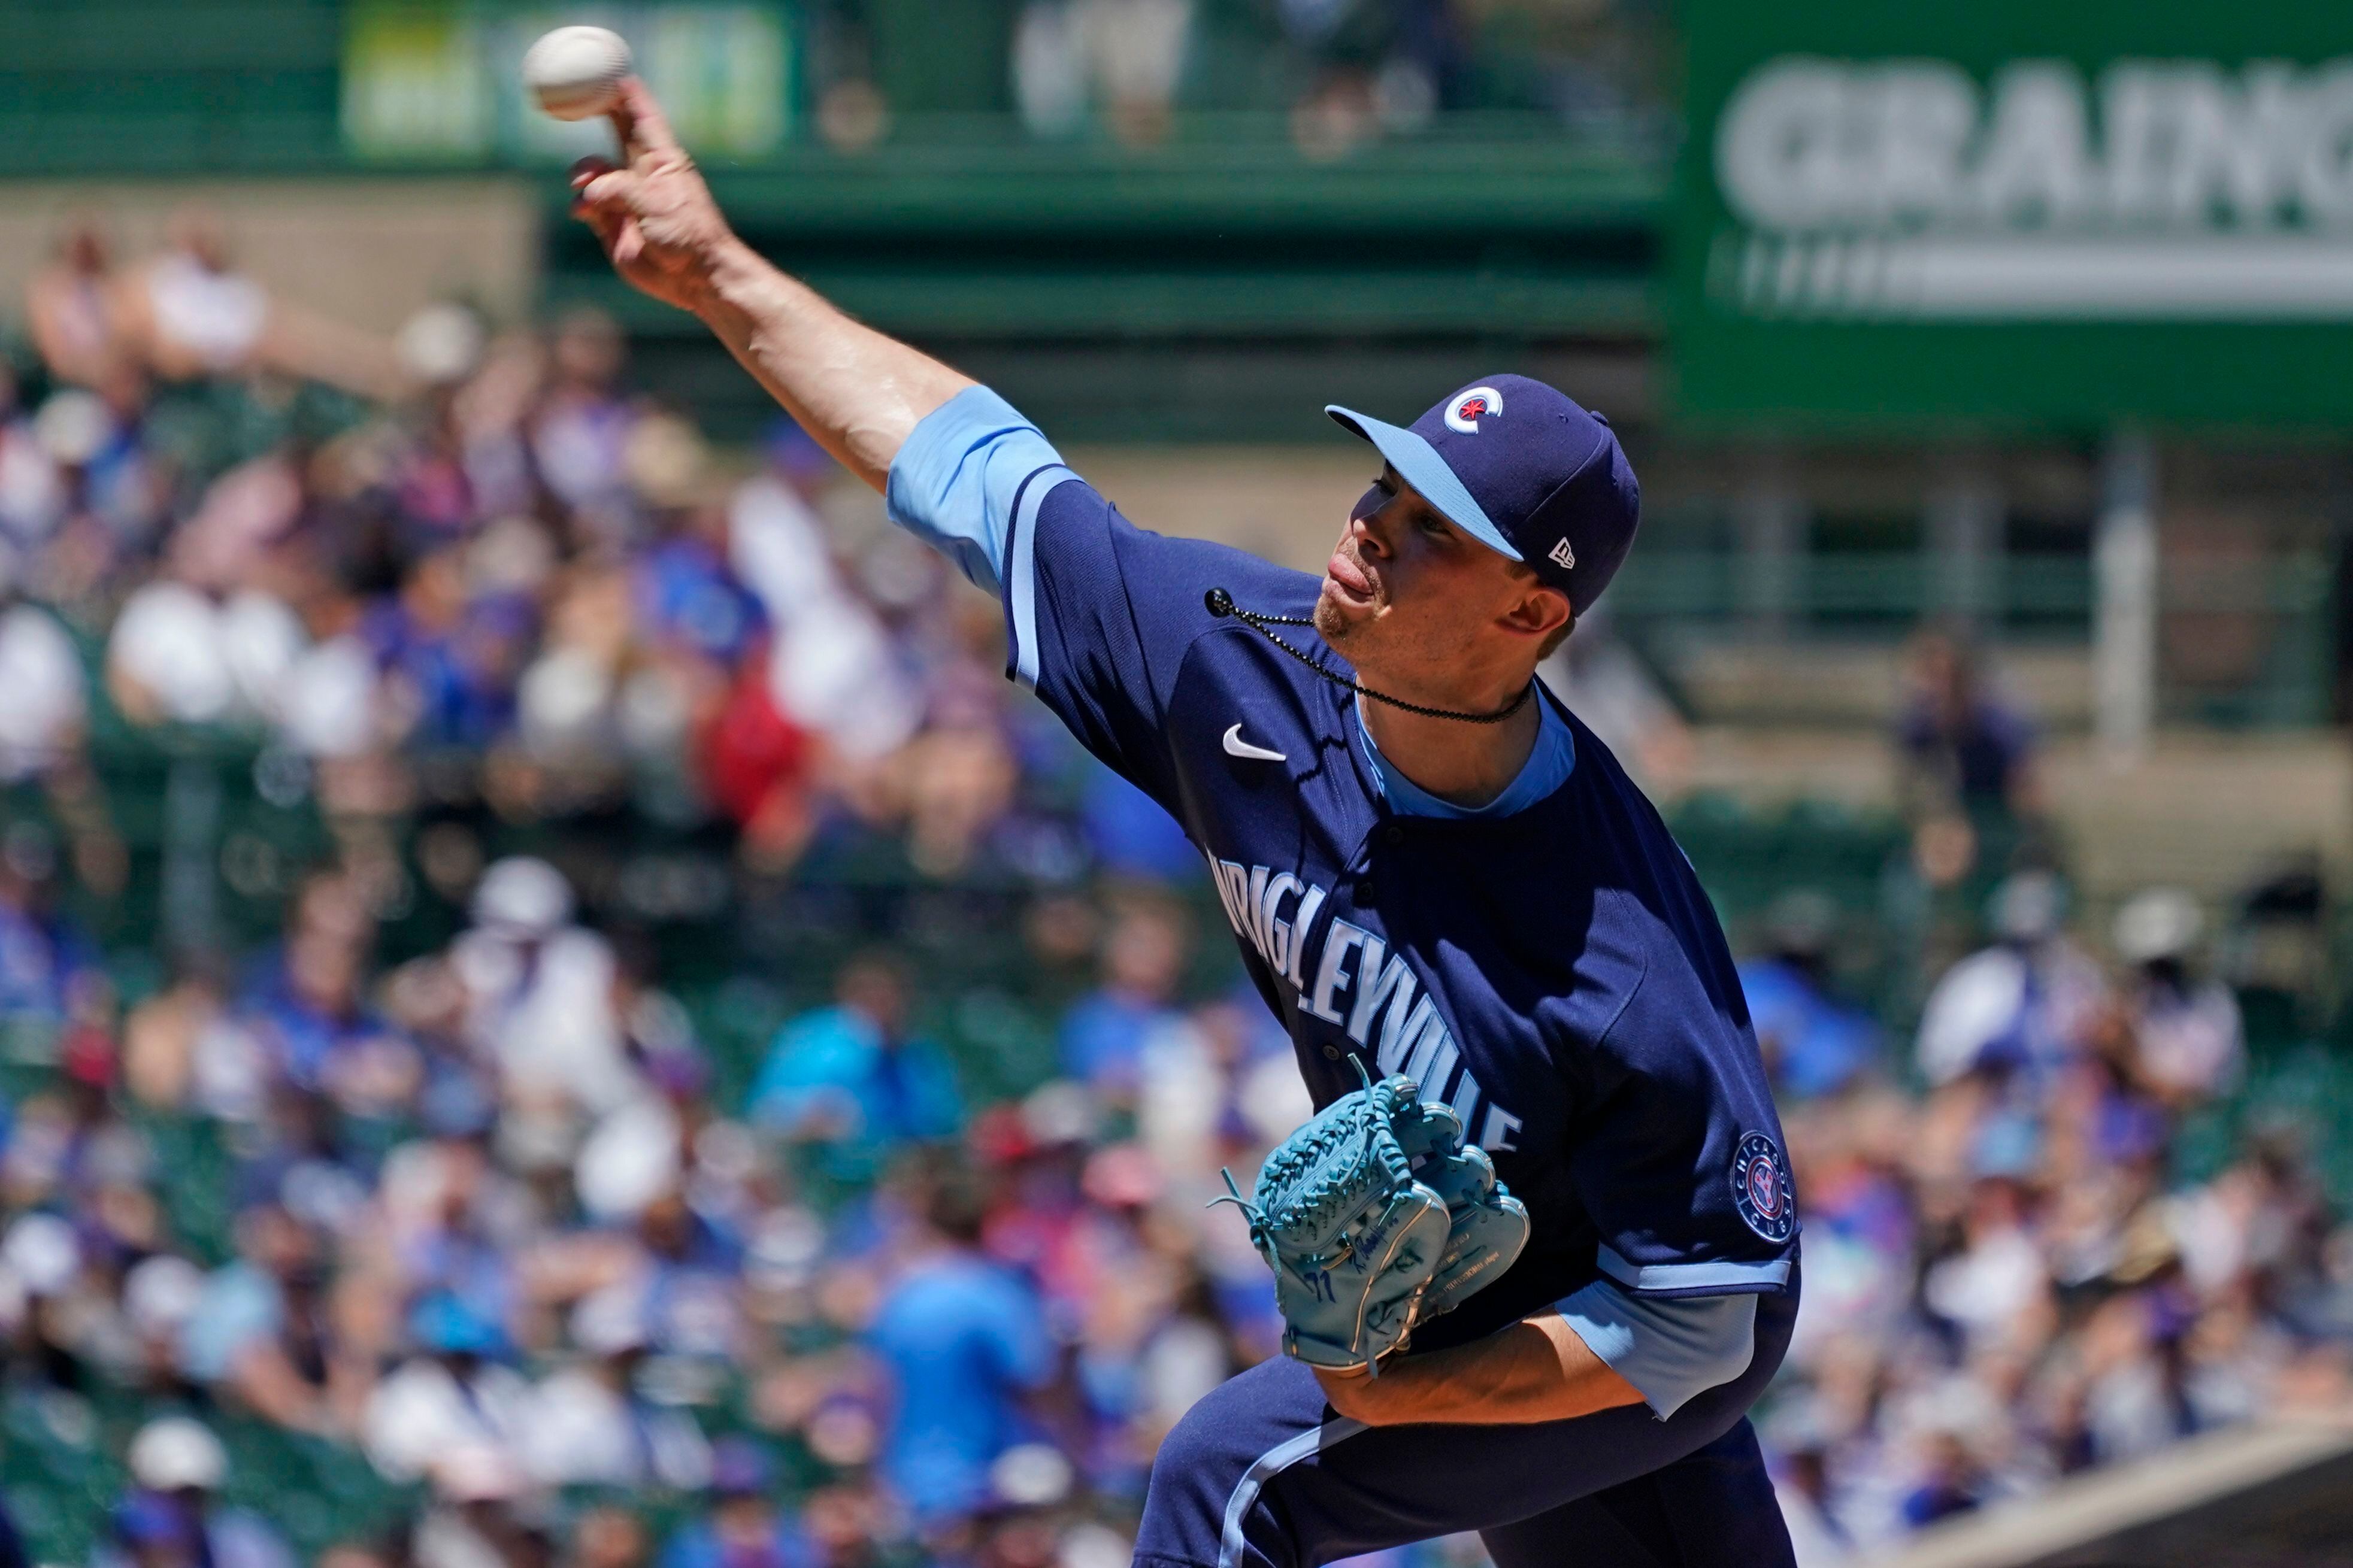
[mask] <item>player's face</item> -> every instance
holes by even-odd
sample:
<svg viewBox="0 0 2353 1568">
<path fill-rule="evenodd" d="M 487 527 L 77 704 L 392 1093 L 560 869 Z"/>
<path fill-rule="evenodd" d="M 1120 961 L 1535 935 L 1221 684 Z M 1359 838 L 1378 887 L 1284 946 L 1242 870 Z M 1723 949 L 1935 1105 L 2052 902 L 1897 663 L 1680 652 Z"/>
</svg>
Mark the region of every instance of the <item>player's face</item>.
<svg viewBox="0 0 2353 1568">
<path fill-rule="evenodd" d="M 1314 614 L 1315 626 L 1365 675 L 1379 670 L 1419 686 L 1437 669 L 1484 675 L 1490 667 L 1525 658 L 1532 666 L 1535 649 L 1566 611 L 1566 602 L 1509 560 L 1454 526 L 1388 468 L 1356 504 L 1330 558 Z"/>
</svg>

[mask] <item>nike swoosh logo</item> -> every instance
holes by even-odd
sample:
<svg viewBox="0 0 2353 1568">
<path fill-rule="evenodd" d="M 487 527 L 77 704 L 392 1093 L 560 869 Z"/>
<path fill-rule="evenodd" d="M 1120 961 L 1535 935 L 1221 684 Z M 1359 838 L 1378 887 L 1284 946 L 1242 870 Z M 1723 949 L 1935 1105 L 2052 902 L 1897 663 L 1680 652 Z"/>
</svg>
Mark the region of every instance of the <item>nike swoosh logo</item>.
<svg viewBox="0 0 2353 1568">
<path fill-rule="evenodd" d="M 1284 753 L 1258 746 L 1242 740 L 1240 736 L 1241 723 L 1236 722 L 1223 735 L 1223 748 L 1229 755 L 1243 759 L 1283 763 L 1287 758 Z"/>
</svg>

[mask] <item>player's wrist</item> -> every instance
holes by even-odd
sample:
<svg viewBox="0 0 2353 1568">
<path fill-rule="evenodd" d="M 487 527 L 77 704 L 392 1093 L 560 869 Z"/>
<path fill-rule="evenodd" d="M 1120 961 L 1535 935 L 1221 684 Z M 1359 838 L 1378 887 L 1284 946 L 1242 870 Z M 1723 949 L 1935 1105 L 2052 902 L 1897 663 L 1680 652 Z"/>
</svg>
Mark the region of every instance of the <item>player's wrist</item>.
<svg viewBox="0 0 2353 1568">
<path fill-rule="evenodd" d="M 761 297 L 772 291 L 778 272 L 723 225 L 713 237 L 698 247 L 692 274 L 696 281 L 693 310 L 707 319 L 715 311 L 733 310 L 753 314 Z"/>
</svg>

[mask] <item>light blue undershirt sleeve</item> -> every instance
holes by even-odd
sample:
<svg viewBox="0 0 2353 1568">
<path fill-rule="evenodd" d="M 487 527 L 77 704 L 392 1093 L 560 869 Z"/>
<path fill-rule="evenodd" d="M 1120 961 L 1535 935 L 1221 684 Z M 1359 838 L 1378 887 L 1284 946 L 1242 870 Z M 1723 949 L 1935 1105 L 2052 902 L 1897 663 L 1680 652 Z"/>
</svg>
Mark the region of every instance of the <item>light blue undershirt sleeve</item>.
<svg viewBox="0 0 2353 1568">
<path fill-rule="evenodd" d="M 1665 1420 L 1694 1395 L 1742 1375 L 1753 1359 L 1757 1296 L 1752 1293 L 1662 1299 L 1631 1298 L 1608 1279 L 1599 1279 L 1556 1304 L 1562 1316 L 1593 1352 L 1641 1393 L 1661 1420 Z"/>
<path fill-rule="evenodd" d="M 1573 773 L 1576 760 L 1573 732 L 1556 710 L 1540 698 L 1542 722 L 1537 741 L 1521 772 L 1502 794 L 1483 806 L 1472 808 L 1453 805 L 1420 788 L 1397 770 L 1378 751 L 1363 723 L 1360 699 L 1356 712 L 1359 740 L 1391 810 L 1400 815 L 1451 819 L 1503 817 L 1528 808 L 1560 787 Z"/>
<path fill-rule="evenodd" d="M 993 593 L 999 591 L 1014 504 L 1023 481 L 1042 468 L 1060 465 L 1061 458 L 1041 433 L 1002 398 L 984 385 L 965 389 L 917 424 L 891 464 L 884 500 L 891 520 L 947 555 L 971 582 Z"/>
</svg>

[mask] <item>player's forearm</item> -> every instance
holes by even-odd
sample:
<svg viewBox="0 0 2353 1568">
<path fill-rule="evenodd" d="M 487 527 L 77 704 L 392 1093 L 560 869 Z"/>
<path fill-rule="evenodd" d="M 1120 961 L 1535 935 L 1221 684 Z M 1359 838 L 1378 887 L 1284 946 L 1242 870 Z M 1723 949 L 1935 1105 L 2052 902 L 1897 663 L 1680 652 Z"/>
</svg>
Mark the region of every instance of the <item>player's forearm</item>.
<svg viewBox="0 0 2353 1568">
<path fill-rule="evenodd" d="M 1320 1373 L 1327 1397 L 1339 1413 L 1376 1426 L 1419 1424 L 1529 1424 L 1567 1419 L 1642 1401 L 1641 1394 L 1599 1358 L 1556 1312 L 1546 1312 L 1467 1344 L 1385 1362 L 1377 1378 Z"/>
<path fill-rule="evenodd" d="M 626 76 L 612 87 L 610 110 L 622 161 L 585 157 L 573 169 L 574 213 L 590 226 L 623 279 L 651 297 L 697 313 L 766 389 L 837 458 L 878 489 L 885 488 L 892 459 L 919 421 L 971 383 L 937 361 L 852 321 L 807 288 L 761 259 L 737 237 L 643 81 Z"/>
<path fill-rule="evenodd" d="M 892 462 L 919 421 L 974 383 L 935 359 L 855 321 L 731 237 L 710 258 L 708 282 L 696 312 L 753 375 L 835 458 L 879 491 L 885 487 Z"/>
</svg>

